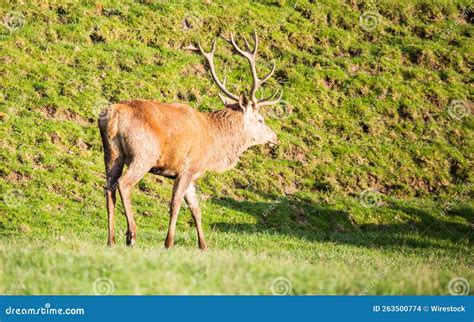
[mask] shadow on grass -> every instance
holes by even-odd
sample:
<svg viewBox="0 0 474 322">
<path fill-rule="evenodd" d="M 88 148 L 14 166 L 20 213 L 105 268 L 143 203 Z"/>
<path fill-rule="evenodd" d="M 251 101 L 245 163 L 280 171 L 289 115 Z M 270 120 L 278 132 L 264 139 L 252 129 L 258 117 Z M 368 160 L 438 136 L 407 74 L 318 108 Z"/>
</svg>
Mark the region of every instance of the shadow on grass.
<svg viewBox="0 0 474 322">
<path fill-rule="evenodd" d="M 214 204 L 249 214 L 258 219 L 256 224 L 221 222 L 213 224 L 213 228 L 224 232 L 245 233 L 264 232 L 289 236 L 309 241 L 331 242 L 354 245 L 364 247 L 434 247 L 447 248 L 446 241 L 456 243 L 471 237 L 471 229 L 468 225 L 456 223 L 450 220 L 440 220 L 439 216 L 435 216 L 424 210 L 410 207 L 402 207 L 394 204 L 365 210 L 372 212 L 372 216 L 380 216 L 380 221 L 388 221 L 393 218 L 395 213 L 403 215 L 404 219 L 400 223 L 376 224 L 358 224 L 351 214 L 351 210 L 340 210 L 325 206 L 312 203 L 311 201 L 285 197 L 280 197 L 261 192 L 253 191 L 272 202 L 238 201 L 231 198 L 215 198 L 208 201 Z"/>
</svg>

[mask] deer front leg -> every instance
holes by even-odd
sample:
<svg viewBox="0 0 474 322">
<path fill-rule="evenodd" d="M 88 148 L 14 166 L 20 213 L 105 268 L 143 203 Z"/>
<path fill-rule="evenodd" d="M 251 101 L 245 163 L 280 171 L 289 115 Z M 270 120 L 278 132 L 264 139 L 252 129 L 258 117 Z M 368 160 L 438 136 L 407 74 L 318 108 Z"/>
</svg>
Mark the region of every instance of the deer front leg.
<svg viewBox="0 0 474 322">
<path fill-rule="evenodd" d="M 186 191 L 185 196 L 185 200 L 189 207 L 191 211 L 193 218 L 195 222 L 198 238 L 198 245 L 200 249 L 205 250 L 207 249 L 207 246 L 205 240 L 201 222 L 201 210 L 199 206 L 198 199 L 195 190 L 194 184 L 192 182 Z"/>
<path fill-rule="evenodd" d="M 174 243 L 174 239 L 178 215 L 183 198 L 191 180 L 191 176 L 187 174 L 176 177 L 173 188 L 173 192 L 172 199 L 170 207 L 170 215 L 169 226 L 167 235 L 165 243 L 165 247 L 169 248 L 173 247 Z"/>
</svg>

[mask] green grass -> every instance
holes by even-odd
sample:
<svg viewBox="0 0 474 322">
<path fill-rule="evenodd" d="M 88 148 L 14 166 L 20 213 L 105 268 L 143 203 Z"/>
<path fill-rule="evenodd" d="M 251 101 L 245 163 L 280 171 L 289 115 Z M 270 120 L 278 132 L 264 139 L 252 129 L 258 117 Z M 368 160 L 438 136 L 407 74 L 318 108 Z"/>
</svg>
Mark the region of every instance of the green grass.
<svg viewBox="0 0 474 322">
<path fill-rule="evenodd" d="M 291 283 L 291 294 L 449 294 L 448 284 L 453 277 L 464 277 L 474 286 L 472 234 L 474 219 L 472 195 L 473 169 L 472 67 L 474 62 L 472 39 L 474 31 L 470 1 L 384 1 L 376 2 L 327 0 L 311 3 L 304 1 L 202 1 L 185 2 L 151 1 L 57 2 L 50 4 L 17 4 L 3 1 L 0 5 L 1 21 L 14 11 L 25 19 L 16 30 L 0 26 L 0 294 L 94 294 L 94 281 L 102 277 L 113 281 L 115 294 L 272 294 L 272 282 L 281 276 Z M 117 248 L 106 248 L 105 180 L 102 151 L 96 120 L 99 109 L 108 102 L 136 98 L 184 102 L 203 112 L 222 108 L 201 57 L 181 49 L 198 38 L 207 45 L 213 36 L 231 31 L 249 35 L 255 27 L 261 37 L 260 72 L 264 74 L 273 58 L 277 64 L 276 78 L 264 89 L 265 95 L 282 87 L 289 113 L 268 112 L 266 120 L 282 141 L 277 148 L 256 147 L 245 153 L 237 167 L 223 174 L 208 173 L 198 184 L 209 252 L 199 252 L 189 210 L 183 208 L 179 218 L 175 250 L 163 250 L 172 181 L 147 174 L 134 190 L 132 202 L 138 227 L 137 248 L 125 247 L 125 220 L 120 202 L 117 211 Z M 244 60 L 235 56 L 221 40 L 216 56 L 219 75 L 226 71 L 230 89 L 236 93 L 249 87 L 250 77 Z M 379 25 L 369 32 L 359 26 L 359 16 L 368 10 L 380 13 Z M 464 101 L 466 110 L 452 114 L 455 101 Z M 367 207 L 363 200 L 376 200 Z M 184 31 L 183 20 L 191 27 Z"/>
</svg>

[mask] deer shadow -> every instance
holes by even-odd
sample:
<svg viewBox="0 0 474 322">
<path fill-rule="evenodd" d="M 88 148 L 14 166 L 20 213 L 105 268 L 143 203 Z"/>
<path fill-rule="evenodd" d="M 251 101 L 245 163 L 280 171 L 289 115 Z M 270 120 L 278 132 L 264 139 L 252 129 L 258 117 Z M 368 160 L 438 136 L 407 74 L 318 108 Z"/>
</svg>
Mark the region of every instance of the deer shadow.
<svg viewBox="0 0 474 322">
<path fill-rule="evenodd" d="M 471 238 L 471 228 L 467 225 L 451 221 L 441 221 L 436 217 L 424 210 L 411 207 L 404 207 L 394 204 L 382 206 L 406 215 L 409 219 L 398 223 L 372 224 L 358 224 L 351 214 L 350 206 L 343 210 L 337 209 L 329 205 L 316 204 L 308 200 L 289 197 L 281 197 L 258 191 L 253 191 L 265 199 L 274 201 L 240 201 L 230 198 L 211 198 L 210 202 L 221 207 L 249 214 L 257 220 L 255 224 L 245 223 L 217 222 L 213 224 L 212 228 L 219 231 L 237 233 L 258 233 L 262 232 L 288 236 L 311 242 L 327 242 L 353 245 L 363 247 L 419 247 L 424 248 L 428 247 L 449 248 L 447 241 L 457 243 L 467 238 Z M 472 220 L 473 208 L 469 208 L 470 214 L 465 215 Z"/>
</svg>

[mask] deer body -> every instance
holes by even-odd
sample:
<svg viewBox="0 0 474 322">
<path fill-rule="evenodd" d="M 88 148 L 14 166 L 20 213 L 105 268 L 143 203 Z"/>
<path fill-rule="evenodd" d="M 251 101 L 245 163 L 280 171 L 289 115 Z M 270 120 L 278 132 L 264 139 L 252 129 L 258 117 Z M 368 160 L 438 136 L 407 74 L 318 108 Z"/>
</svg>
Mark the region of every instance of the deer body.
<svg viewBox="0 0 474 322">
<path fill-rule="evenodd" d="M 127 220 L 127 244 L 134 246 L 136 238 L 136 227 L 132 213 L 130 197 L 131 188 L 149 172 L 174 179 L 173 194 L 170 209 L 170 218 L 165 247 L 173 247 L 177 217 L 183 198 L 187 202 L 196 225 L 199 246 L 202 250 L 207 248 L 201 223 L 201 214 L 194 187 L 194 182 L 207 171 L 224 171 L 235 166 L 241 154 L 251 146 L 256 144 L 277 143 L 276 135 L 263 121 L 263 117 L 258 113 L 256 100 L 253 93 L 249 99 L 243 94 L 238 97 L 223 89 L 226 95 L 235 102 L 226 105 L 225 109 L 209 113 L 201 113 L 186 105 L 177 103 L 165 104 L 150 100 L 136 100 L 126 101 L 111 105 L 102 111 L 99 118 L 99 127 L 103 144 L 107 180 L 106 193 L 109 233 L 108 241 L 109 247 L 115 243 L 114 230 L 114 214 L 116 199 L 116 190 L 119 191 L 124 207 Z M 208 54 L 201 52 L 208 60 L 213 78 L 217 79 L 211 59 L 215 49 L 215 42 L 212 52 Z M 124 164 L 129 168 L 122 176 Z M 217 80 L 219 86 L 225 86 Z"/>
<path fill-rule="evenodd" d="M 174 103 L 170 104 L 163 104 L 155 101 L 141 100 L 131 100 L 112 105 L 102 112 L 103 117 L 99 121 L 100 130 L 104 133 L 104 138 L 114 150 L 111 154 L 123 157 L 123 161 L 128 167 L 136 156 L 142 159 L 142 163 L 153 164 L 150 172 L 172 178 L 182 175 L 185 171 L 195 172 L 196 178 L 209 170 L 221 172 L 233 167 L 238 161 L 240 155 L 252 144 L 244 134 L 243 115 L 241 111 L 230 108 L 211 113 L 201 113 L 186 105 Z"/>
</svg>

